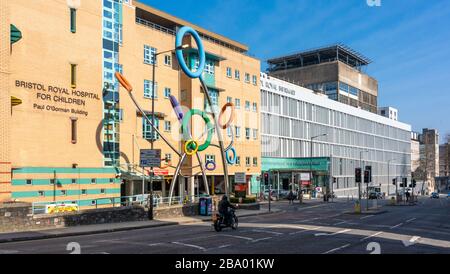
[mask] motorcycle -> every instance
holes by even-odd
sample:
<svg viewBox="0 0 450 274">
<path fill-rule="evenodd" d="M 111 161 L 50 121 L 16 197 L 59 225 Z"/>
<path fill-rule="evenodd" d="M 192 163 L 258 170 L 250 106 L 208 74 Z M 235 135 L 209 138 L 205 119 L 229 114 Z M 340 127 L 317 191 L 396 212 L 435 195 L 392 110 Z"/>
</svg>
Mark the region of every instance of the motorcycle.
<svg viewBox="0 0 450 274">
<path fill-rule="evenodd" d="M 228 220 L 228 223 L 226 223 L 224 214 L 216 213 L 213 218 L 213 224 L 215 231 L 219 232 L 224 228 L 230 227 L 234 230 L 236 230 L 238 227 L 238 219 L 235 213 L 235 211 L 234 209 L 230 209 L 230 220 Z"/>
</svg>

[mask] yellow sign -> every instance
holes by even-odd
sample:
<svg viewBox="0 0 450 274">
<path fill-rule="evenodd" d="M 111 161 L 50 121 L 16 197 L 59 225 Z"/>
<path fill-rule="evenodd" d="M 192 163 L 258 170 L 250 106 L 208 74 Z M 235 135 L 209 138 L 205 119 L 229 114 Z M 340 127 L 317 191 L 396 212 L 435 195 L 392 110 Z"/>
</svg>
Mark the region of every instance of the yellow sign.
<svg viewBox="0 0 450 274">
<path fill-rule="evenodd" d="M 63 213 L 70 212 L 74 212 L 79 211 L 79 207 L 78 204 L 55 204 L 57 205 L 54 204 L 50 205 L 46 205 L 46 213 L 48 214 Z"/>
</svg>

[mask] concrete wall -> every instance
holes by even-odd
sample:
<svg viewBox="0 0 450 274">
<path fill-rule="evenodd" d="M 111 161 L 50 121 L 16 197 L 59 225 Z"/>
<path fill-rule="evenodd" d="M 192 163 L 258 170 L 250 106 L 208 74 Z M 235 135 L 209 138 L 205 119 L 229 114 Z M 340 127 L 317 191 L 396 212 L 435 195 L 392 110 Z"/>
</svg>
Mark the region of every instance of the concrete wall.
<svg viewBox="0 0 450 274">
<path fill-rule="evenodd" d="M 339 73 L 339 67 L 337 61 L 332 63 L 324 63 L 316 65 L 298 68 L 288 70 L 284 71 L 282 70 L 270 73 L 272 76 L 291 82 L 298 82 L 302 84 L 302 86 L 306 86 L 310 84 L 330 82 L 337 82 L 339 79 L 338 75 Z"/>
</svg>

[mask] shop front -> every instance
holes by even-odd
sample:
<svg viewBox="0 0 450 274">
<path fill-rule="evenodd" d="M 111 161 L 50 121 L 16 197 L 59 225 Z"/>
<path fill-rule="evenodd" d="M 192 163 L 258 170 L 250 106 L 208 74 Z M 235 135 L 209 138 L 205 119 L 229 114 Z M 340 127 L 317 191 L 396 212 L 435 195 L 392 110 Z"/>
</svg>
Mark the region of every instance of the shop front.
<svg viewBox="0 0 450 274">
<path fill-rule="evenodd" d="M 261 191 L 265 191 L 270 186 L 276 192 L 280 194 L 291 191 L 296 192 L 300 190 L 303 194 L 315 197 L 326 192 L 329 184 L 330 164 L 330 158 L 326 157 L 322 157 L 318 158 L 262 158 L 262 171 L 264 180 L 261 185 Z"/>
</svg>

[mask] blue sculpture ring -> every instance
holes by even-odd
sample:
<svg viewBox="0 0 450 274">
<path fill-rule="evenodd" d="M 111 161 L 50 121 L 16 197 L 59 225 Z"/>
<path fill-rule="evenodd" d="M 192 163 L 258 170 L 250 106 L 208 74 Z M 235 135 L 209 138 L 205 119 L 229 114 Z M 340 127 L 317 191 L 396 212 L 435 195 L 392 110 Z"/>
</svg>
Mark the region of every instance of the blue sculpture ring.
<svg viewBox="0 0 450 274">
<path fill-rule="evenodd" d="M 191 78 L 200 78 L 204 70 L 206 62 L 206 56 L 203 44 L 201 39 L 199 35 L 194 29 L 190 27 L 184 26 L 178 32 L 176 36 L 176 55 L 181 68 L 186 75 Z M 198 53 L 200 61 L 199 67 L 196 72 L 191 71 L 186 64 L 185 59 L 184 61 L 183 51 L 180 47 L 182 46 L 183 38 L 187 33 L 191 34 L 195 40 L 198 48 Z"/>
<path fill-rule="evenodd" d="M 233 165 L 236 164 L 237 156 L 236 151 L 234 147 L 230 148 L 230 149 L 226 151 L 226 159 L 229 165 Z M 230 157 L 229 152 L 232 151 L 233 153 L 233 157 Z"/>
</svg>

